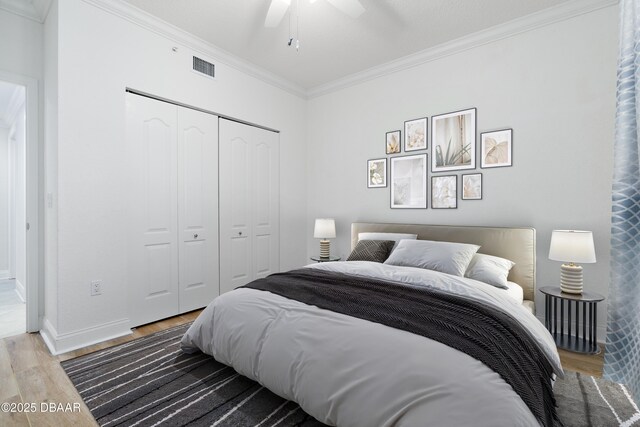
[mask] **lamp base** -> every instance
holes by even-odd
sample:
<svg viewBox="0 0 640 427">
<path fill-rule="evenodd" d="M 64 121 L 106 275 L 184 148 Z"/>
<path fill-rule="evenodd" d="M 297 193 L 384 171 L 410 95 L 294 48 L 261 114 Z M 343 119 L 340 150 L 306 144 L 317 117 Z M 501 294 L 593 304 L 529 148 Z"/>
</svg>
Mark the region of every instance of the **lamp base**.
<svg viewBox="0 0 640 427">
<path fill-rule="evenodd" d="M 328 240 L 320 240 L 320 258 L 329 258 L 330 256 L 330 241 Z"/>
<path fill-rule="evenodd" d="M 583 290 L 583 270 L 582 266 L 571 263 L 572 264 L 562 264 L 561 269 L 561 276 L 560 283 L 561 291 L 566 293 L 575 294 L 582 294 Z"/>
</svg>

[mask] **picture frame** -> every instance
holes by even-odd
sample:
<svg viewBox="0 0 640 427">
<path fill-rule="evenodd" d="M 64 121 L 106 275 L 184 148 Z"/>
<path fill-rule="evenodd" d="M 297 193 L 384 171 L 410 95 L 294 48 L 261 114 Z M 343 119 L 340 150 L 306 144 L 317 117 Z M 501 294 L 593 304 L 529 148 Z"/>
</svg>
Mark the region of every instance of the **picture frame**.
<svg viewBox="0 0 640 427">
<path fill-rule="evenodd" d="M 392 154 L 396 154 L 401 152 L 401 130 L 396 130 L 394 131 L 390 131 L 385 134 L 385 146 L 386 150 L 385 151 L 387 155 Z"/>
<path fill-rule="evenodd" d="M 409 152 L 422 150 L 426 150 L 428 147 L 428 136 L 427 132 L 428 124 L 427 126 L 428 121 L 427 117 L 404 121 L 404 151 Z"/>
<path fill-rule="evenodd" d="M 391 188 L 390 195 L 390 207 L 393 209 L 427 209 L 427 153 L 414 155 L 392 157 L 390 167 Z"/>
<path fill-rule="evenodd" d="M 481 133 L 480 138 L 481 142 L 480 153 L 481 158 L 480 165 L 481 168 L 489 168 L 508 167 L 512 166 L 512 149 L 513 129 L 508 128 L 499 130 Z"/>
<path fill-rule="evenodd" d="M 381 158 L 379 159 L 372 159 L 367 161 L 367 188 L 387 188 L 387 158 Z"/>
<path fill-rule="evenodd" d="M 457 170 L 476 169 L 476 108 L 469 109 L 433 116 L 431 129 L 432 135 L 431 145 L 432 173 Z"/>
<path fill-rule="evenodd" d="M 472 174 L 462 174 L 461 193 L 461 200 L 482 200 L 482 173 L 474 173 Z"/>
<path fill-rule="evenodd" d="M 439 176 L 431 176 L 431 205 L 432 209 L 457 209 L 457 175 L 443 175 Z"/>
</svg>

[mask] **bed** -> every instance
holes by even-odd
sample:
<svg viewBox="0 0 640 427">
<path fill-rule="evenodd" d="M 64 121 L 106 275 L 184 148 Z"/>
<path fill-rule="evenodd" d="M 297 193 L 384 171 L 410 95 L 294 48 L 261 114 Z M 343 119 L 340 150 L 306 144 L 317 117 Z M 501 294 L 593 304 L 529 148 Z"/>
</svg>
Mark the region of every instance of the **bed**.
<svg viewBox="0 0 640 427">
<path fill-rule="evenodd" d="M 509 274 L 508 280 L 522 287 L 523 306 L 535 315 L 536 269 L 536 230 L 532 228 L 517 228 L 495 227 L 429 225 L 404 224 L 366 223 L 353 223 L 351 229 L 351 248 L 353 249 L 357 243 L 359 234 L 364 232 L 413 233 L 418 235 L 418 239 L 450 242 L 469 243 L 480 245 L 478 252 L 509 259 L 515 263 Z"/>
<path fill-rule="evenodd" d="M 563 373 L 553 339 L 533 314 L 533 298 L 535 291 L 535 230 L 528 228 L 509 228 L 353 223 L 352 228 L 352 247 L 356 246 L 360 232 L 415 233 L 419 240 L 479 244 L 478 252 L 515 261 L 507 279 L 522 287 L 523 302 L 518 302 L 501 289 L 473 280 L 424 269 L 359 261 L 313 264 L 301 269 L 259 280 L 218 297 L 201 313 L 182 339 L 181 345 L 185 352 L 203 351 L 286 399 L 295 401 L 308 413 L 325 424 L 343 426 L 557 426 L 551 389 L 552 377 Z"/>
</svg>

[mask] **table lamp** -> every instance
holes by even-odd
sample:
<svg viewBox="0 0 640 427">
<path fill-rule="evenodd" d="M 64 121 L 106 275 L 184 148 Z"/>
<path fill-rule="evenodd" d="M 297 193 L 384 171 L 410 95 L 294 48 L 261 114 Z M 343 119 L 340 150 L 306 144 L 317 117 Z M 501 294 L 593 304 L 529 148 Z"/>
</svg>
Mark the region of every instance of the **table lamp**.
<svg viewBox="0 0 640 427">
<path fill-rule="evenodd" d="M 562 261 L 560 285 L 562 292 L 574 294 L 582 294 L 583 290 L 583 268 L 577 263 L 596 263 L 596 258 L 592 231 L 566 230 L 553 230 L 552 233 L 549 254 L 549 259 L 557 261 Z"/>
<path fill-rule="evenodd" d="M 320 258 L 330 258 L 330 243 L 329 238 L 336 238 L 335 223 L 334 219 L 323 218 L 323 219 L 315 219 L 314 238 L 320 238 Z"/>
</svg>

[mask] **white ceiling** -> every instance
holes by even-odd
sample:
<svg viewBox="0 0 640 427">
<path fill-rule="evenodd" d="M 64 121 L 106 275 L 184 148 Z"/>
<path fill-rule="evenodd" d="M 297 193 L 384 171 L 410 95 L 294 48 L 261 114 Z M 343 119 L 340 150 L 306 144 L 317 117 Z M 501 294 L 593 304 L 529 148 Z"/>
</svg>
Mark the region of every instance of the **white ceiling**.
<svg viewBox="0 0 640 427">
<path fill-rule="evenodd" d="M 360 0 L 366 11 L 358 19 L 353 19 L 337 10 L 325 0 L 318 0 L 311 4 L 309 0 L 291 0 L 292 8 L 299 2 L 299 28 L 300 52 L 286 45 L 289 35 L 289 13 L 276 28 L 265 28 L 263 23 L 271 0 L 125 0 L 129 3 L 210 43 L 307 89 L 312 88 L 367 69 L 506 22 L 551 7 L 577 0 Z"/>
</svg>

